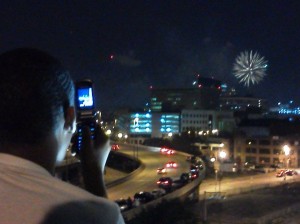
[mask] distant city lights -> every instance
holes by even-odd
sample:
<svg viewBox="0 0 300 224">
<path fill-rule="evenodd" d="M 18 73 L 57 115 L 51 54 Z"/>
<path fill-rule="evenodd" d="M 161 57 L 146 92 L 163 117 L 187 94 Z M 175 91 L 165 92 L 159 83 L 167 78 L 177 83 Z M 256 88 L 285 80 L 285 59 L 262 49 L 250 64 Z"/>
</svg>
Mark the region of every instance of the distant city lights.
<svg viewBox="0 0 300 224">
<path fill-rule="evenodd" d="M 290 100 L 289 103 L 284 104 L 280 102 L 277 103 L 277 106 L 279 107 L 275 107 L 271 110 L 274 112 L 278 112 L 279 114 L 286 115 L 300 115 L 300 107 L 292 107 L 292 104 L 295 102 L 292 100 Z"/>
</svg>

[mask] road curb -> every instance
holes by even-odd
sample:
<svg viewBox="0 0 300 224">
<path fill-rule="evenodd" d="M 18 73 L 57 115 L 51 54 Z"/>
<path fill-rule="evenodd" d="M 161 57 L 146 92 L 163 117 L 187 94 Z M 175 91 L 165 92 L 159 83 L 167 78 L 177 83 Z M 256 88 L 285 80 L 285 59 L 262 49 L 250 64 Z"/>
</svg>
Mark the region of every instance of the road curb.
<svg viewBox="0 0 300 224">
<path fill-rule="evenodd" d="M 133 160 L 138 161 L 139 165 L 139 167 L 135 170 L 124 177 L 118 179 L 110 182 L 105 185 L 107 186 L 105 187 L 110 188 L 117 185 L 122 183 L 126 181 L 140 173 L 145 169 L 145 165 L 142 162 L 142 161 L 131 156 L 125 155 L 129 158 Z"/>
</svg>

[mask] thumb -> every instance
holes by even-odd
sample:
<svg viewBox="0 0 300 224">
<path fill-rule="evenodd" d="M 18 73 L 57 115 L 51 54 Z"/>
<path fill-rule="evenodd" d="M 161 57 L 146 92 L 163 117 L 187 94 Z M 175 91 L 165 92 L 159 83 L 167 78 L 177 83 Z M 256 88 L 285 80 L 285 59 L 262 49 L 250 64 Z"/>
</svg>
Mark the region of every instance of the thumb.
<svg viewBox="0 0 300 224">
<path fill-rule="evenodd" d="M 105 145 L 109 142 L 109 139 L 107 135 L 105 134 L 103 129 L 101 128 L 100 124 L 96 124 L 95 131 L 95 148 L 99 148 L 104 146 Z"/>
</svg>

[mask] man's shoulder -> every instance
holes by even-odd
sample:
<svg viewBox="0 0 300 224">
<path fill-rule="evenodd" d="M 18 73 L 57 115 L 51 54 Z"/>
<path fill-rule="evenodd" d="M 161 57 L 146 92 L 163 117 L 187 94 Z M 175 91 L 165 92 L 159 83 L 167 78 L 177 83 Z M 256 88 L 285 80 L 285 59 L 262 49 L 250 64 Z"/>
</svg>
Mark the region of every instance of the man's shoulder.
<svg viewBox="0 0 300 224">
<path fill-rule="evenodd" d="M 63 195 L 64 199 L 64 202 L 54 206 L 49 212 L 47 216 L 48 219 L 57 218 L 62 217 L 64 222 L 56 222 L 59 223 L 70 223 L 64 220 L 74 220 L 76 224 L 85 223 L 124 223 L 119 206 L 115 202 L 105 198 L 96 196 L 90 193 L 83 189 L 60 180 L 56 180 L 56 191 L 59 191 L 58 195 Z M 48 223 L 53 223 L 51 222 L 45 222 Z"/>
<path fill-rule="evenodd" d="M 44 220 L 41 224 L 56 223 L 72 224 L 77 223 L 75 224 L 91 223 L 91 224 L 95 223 L 99 224 L 104 223 L 124 223 L 121 213 L 116 204 L 107 200 L 100 201 L 86 200 L 82 200 L 80 201 L 72 201 L 62 204 L 56 206 L 51 209 L 46 215 Z"/>
</svg>

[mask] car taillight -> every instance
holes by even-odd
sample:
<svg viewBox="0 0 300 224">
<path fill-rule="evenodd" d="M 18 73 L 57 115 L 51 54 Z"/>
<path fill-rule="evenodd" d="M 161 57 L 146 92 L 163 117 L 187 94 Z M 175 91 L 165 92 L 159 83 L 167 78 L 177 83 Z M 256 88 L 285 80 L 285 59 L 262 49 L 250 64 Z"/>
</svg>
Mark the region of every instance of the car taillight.
<svg viewBox="0 0 300 224">
<path fill-rule="evenodd" d="M 170 182 L 168 181 L 163 182 L 166 184 L 167 184 Z"/>
<path fill-rule="evenodd" d="M 160 184 L 160 181 L 157 181 L 157 184 Z"/>
<path fill-rule="evenodd" d="M 173 164 L 174 167 L 178 167 L 177 166 L 176 162 L 175 164 Z"/>
</svg>

